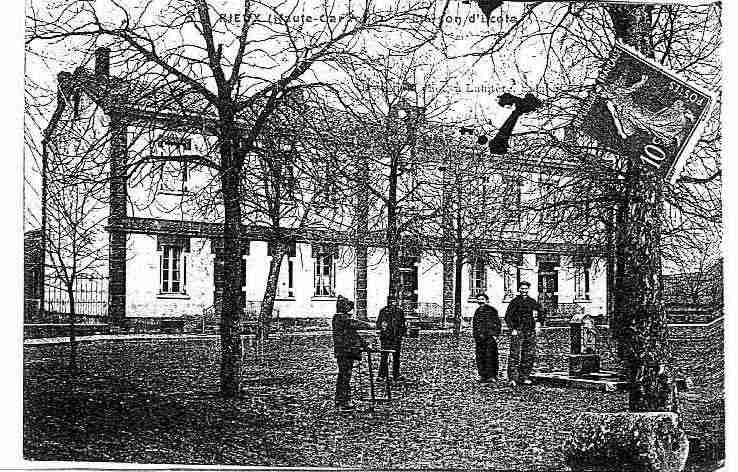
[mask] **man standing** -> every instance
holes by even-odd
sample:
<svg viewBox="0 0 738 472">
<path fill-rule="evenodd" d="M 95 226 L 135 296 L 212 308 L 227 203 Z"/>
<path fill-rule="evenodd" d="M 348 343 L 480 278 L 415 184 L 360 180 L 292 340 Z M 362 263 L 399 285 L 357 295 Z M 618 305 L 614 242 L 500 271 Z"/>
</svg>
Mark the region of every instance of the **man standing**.
<svg viewBox="0 0 738 472">
<path fill-rule="evenodd" d="M 350 401 L 350 384 L 353 362 L 361 359 L 361 352 L 367 349 L 368 345 L 357 333 L 357 329 L 370 329 L 370 324 L 351 318 L 350 312 L 354 309 L 354 303 L 344 297 L 339 295 L 337 299 L 336 312 L 332 321 L 334 348 L 334 354 L 336 358 L 339 370 L 336 384 L 335 401 L 336 406 L 339 410 L 346 411 L 353 408 Z"/>
<path fill-rule="evenodd" d="M 382 348 L 378 378 L 380 380 L 386 380 L 388 373 L 388 349 L 393 351 L 392 375 L 395 381 L 400 381 L 405 379 L 400 374 L 400 356 L 402 339 L 405 333 L 406 328 L 405 321 L 405 315 L 398 305 L 397 298 L 390 296 L 387 299 L 387 306 L 380 310 L 377 320 L 377 328 L 380 340 L 381 350 Z"/>
<path fill-rule="evenodd" d="M 480 377 L 479 382 L 484 383 L 492 381 L 497 379 L 499 368 L 497 338 L 501 331 L 501 323 L 496 309 L 489 305 L 489 298 L 486 294 L 482 293 L 477 296 L 477 302 L 479 306 L 473 315 L 472 330 L 476 346 L 475 353 L 477 369 Z"/>
<path fill-rule="evenodd" d="M 508 378 L 513 386 L 517 383 L 530 384 L 529 376 L 532 371 L 536 355 L 536 336 L 539 332 L 544 321 L 544 309 L 536 300 L 528 296 L 530 282 L 524 281 L 519 284 L 519 294 L 509 303 L 505 316 L 506 325 L 511 329 L 510 354 L 508 365 Z"/>
</svg>

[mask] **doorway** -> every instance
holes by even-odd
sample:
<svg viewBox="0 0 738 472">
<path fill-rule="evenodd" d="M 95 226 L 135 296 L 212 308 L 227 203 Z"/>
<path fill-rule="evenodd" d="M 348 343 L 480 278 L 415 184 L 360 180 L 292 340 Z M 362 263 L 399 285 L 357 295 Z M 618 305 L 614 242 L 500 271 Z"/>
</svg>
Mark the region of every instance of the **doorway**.
<svg viewBox="0 0 738 472">
<path fill-rule="evenodd" d="M 548 262 L 540 262 L 538 276 L 538 302 L 550 313 L 555 313 L 558 306 L 558 272 L 554 263 Z"/>
</svg>

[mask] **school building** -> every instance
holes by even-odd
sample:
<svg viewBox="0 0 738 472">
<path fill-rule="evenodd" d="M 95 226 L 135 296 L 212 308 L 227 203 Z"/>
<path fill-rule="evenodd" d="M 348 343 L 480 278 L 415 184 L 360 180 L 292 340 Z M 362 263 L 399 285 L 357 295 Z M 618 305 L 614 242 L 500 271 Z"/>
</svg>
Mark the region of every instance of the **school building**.
<svg viewBox="0 0 738 472">
<path fill-rule="evenodd" d="M 68 136 L 77 121 L 86 120 L 97 135 L 106 136 L 105 143 L 95 151 L 105 156 L 109 189 L 106 228 L 108 252 L 107 267 L 107 315 L 113 323 L 131 317 L 196 317 L 213 312 L 223 291 L 222 222 L 217 203 L 210 212 L 203 212 L 203 200 L 216 193 L 218 182 L 211 170 L 193 164 L 182 156 L 214 153 L 213 136 L 206 131 L 214 123 L 205 112 L 184 112 L 162 104 L 161 96 L 146 97 L 138 86 L 112 77 L 104 50 L 100 50 L 94 72 L 82 68 L 58 76 L 61 95 L 54 134 Z M 357 310 L 373 319 L 385 303 L 389 285 L 387 242 L 381 231 L 370 231 L 366 220 L 376 220 L 376 208 L 367 202 L 360 186 L 344 181 L 336 184 L 354 188 L 346 200 L 322 207 L 316 217 L 327 215 L 323 222 L 292 228 L 279 228 L 281 233 L 288 234 L 289 248 L 280 269 L 275 307 L 279 317 L 329 318 L 333 315 L 338 294 L 357 300 Z M 476 307 L 472 299 L 483 291 L 502 314 L 522 279 L 531 283 L 531 295 L 538 298 L 555 316 L 566 317 L 579 311 L 606 316 L 609 286 L 603 249 L 572 241 L 540 240 L 534 231 L 523 230 L 519 220 L 517 226 L 466 243 L 474 248 L 474 255 L 466 255 L 461 275 L 462 313 L 470 317 Z M 400 253 L 400 298 L 405 307 L 422 316 L 450 317 L 453 309 L 454 263 L 453 245 L 443 231 L 402 235 Z M 242 231 L 242 294 L 245 306 L 259 305 L 264 294 L 271 257 L 270 241 L 276 230 L 264 224 L 244 224 Z M 505 200 L 512 210 L 535 191 L 542 175 L 552 176 L 570 164 L 559 162 L 527 162 L 512 159 L 484 164 L 484 173 L 497 182 L 514 180 L 517 197 Z M 427 158 L 412 162 L 426 178 L 440 185 L 454 180 L 453 166 L 438 166 L 439 159 Z M 463 159 L 467 148 L 436 149 L 448 162 Z M 340 212 L 348 214 L 348 223 L 332 228 L 330 217 Z M 154 167 L 156 159 L 168 161 L 163 167 Z M 175 102 L 180 106 L 187 102 L 181 96 Z M 495 186 L 478 190 L 494 193 Z M 444 222 L 450 218 L 446 213 L 438 218 Z M 292 179 L 309 178 L 298 173 Z M 192 104 L 186 110 L 198 110 Z"/>
</svg>

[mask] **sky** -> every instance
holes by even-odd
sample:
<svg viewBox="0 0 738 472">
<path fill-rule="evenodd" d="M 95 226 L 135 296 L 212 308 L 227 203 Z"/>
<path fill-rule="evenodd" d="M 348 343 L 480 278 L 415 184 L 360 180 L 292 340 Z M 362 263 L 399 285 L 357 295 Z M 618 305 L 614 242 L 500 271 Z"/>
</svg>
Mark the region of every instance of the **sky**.
<svg viewBox="0 0 738 472">
<path fill-rule="evenodd" d="M 510 112 L 497 104 L 497 96 L 504 92 L 523 94 L 527 91 L 524 81 L 537 73 L 534 61 L 497 54 L 493 64 L 488 57 L 463 57 L 451 60 L 434 47 L 427 47 L 419 55 L 426 66 L 417 68 L 415 81 L 419 90 L 424 87 L 432 93 L 439 91 L 441 97 L 435 98 L 436 109 L 444 109 L 443 115 L 433 117 L 476 127 L 499 127 Z M 82 39 L 72 41 L 35 43 L 30 46 L 35 54 L 25 54 L 26 79 L 36 104 L 42 105 L 26 123 L 37 149 L 41 129 L 46 126 L 55 106 L 56 75 L 62 71 L 72 72 L 78 66 L 93 67 L 93 59 L 89 53 L 90 47 L 82 45 Z M 445 12 L 441 11 L 444 2 L 436 2 L 433 24 L 443 24 L 448 56 L 462 56 L 470 51 L 481 50 L 493 38 L 512 27 L 527 7 L 522 3 L 509 3 L 494 11 L 488 23 L 476 5 L 452 0 Z M 283 20 L 277 20 L 275 12 L 263 7 L 252 12 L 266 23 L 262 33 L 271 28 L 283 28 L 281 21 L 286 21 L 287 26 L 307 34 L 327 28 L 339 28 L 350 22 L 351 11 L 339 1 L 332 10 L 325 11 L 323 0 L 290 0 L 278 3 L 274 10 L 283 15 Z M 212 4 L 217 11 L 212 19 L 223 34 L 215 37 L 225 44 L 226 57 L 235 51 L 229 43 L 244 23 L 241 2 L 234 0 L 216 0 Z M 25 167 L 27 182 L 26 229 L 38 227 L 39 189 L 38 165 L 33 152 L 29 152 Z M 129 9 L 131 16 L 140 15 L 148 21 L 172 18 L 172 4 L 164 0 L 152 0 L 144 11 L 136 0 L 118 2 Z M 26 14 L 47 19 L 69 2 L 61 0 L 29 0 Z M 96 0 L 89 5 L 94 5 L 103 22 L 113 26 L 121 23 L 122 16 L 109 0 Z M 346 76 L 332 68 L 316 65 L 306 79 L 342 83 Z M 200 35 L 185 27 L 173 29 L 156 44 L 178 44 Z M 275 66 L 272 75 L 284 70 L 274 46 L 265 47 L 270 54 L 252 56 L 255 62 Z M 364 45 L 369 50 L 381 55 L 386 38 L 379 36 Z M 127 66 L 113 61 L 111 69 L 113 74 L 125 75 Z M 533 65 L 521 70 L 520 63 Z M 431 67 L 434 71 L 432 77 L 427 79 Z M 530 55 L 534 60 L 536 52 L 531 49 Z"/>
</svg>

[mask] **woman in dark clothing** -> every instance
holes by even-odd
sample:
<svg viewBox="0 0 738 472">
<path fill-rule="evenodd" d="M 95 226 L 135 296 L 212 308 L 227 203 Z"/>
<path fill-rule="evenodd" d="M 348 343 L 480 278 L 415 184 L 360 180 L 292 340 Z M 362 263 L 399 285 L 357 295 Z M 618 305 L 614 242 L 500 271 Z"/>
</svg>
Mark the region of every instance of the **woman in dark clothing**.
<svg viewBox="0 0 738 472">
<path fill-rule="evenodd" d="M 337 300 L 336 313 L 333 318 L 332 323 L 334 347 L 334 354 L 336 358 L 339 370 L 337 380 L 335 398 L 336 407 L 344 411 L 352 408 L 350 400 L 350 382 L 354 360 L 360 360 L 362 351 L 367 350 L 368 344 L 357 334 L 357 329 L 368 329 L 372 326 L 367 323 L 351 318 L 350 312 L 354 309 L 354 303 L 344 297 L 339 295 Z"/>
<path fill-rule="evenodd" d="M 501 332 L 501 322 L 496 309 L 488 304 L 489 299 L 486 294 L 478 294 L 477 301 L 479 308 L 474 312 L 472 327 L 476 348 L 475 352 L 477 369 L 480 377 L 479 381 L 483 383 L 497 379 L 499 367 L 497 339 Z"/>
</svg>

